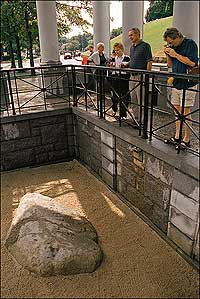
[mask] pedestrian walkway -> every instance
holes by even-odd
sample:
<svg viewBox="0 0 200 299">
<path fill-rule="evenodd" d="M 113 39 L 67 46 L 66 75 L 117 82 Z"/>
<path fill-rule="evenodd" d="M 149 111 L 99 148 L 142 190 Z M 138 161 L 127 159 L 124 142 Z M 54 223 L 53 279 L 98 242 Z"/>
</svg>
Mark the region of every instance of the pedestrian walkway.
<svg viewBox="0 0 200 299">
<path fill-rule="evenodd" d="M 51 197 L 64 206 L 75 208 L 93 224 L 98 233 L 100 245 L 104 253 L 104 259 L 101 265 L 94 273 L 44 278 L 38 277 L 21 268 L 11 257 L 10 253 L 3 246 L 2 251 L 2 272 L 1 276 L 2 286 L 1 298 L 174 298 L 199 298 L 199 273 L 189 264 L 153 230 L 130 209 L 110 190 L 84 167 L 76 161 L 66 163 L 62 163 L 34 168 L 27 168 L 2 173 L 2 185 L 1 211 L 2 239 L 4 239 L 11 223 L 14 211 L 17 207 L 22 196 L 28 192 L 37 192 Z"/>
</svg>

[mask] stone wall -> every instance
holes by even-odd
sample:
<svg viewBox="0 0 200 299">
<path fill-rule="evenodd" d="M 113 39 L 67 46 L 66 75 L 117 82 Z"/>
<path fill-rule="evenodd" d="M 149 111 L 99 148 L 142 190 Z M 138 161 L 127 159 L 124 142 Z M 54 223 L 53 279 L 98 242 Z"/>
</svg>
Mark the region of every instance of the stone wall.
<svg viewBox="0 0 200 299">
<path fill-rule="evenodd" d="M 88 117 L 79 111 L 75 109 L 77 130 L 76 128 L 79 158 L 85 163 L 107 184 L 121 195 L 124 201 L 135 208 L 170 240 L 174 243 L 178 251 L 184 252 L 186 255 L 195 260 L 199 260 L 199 197 L 198 168 L 197 157 L 193 157 L 187 161 L 185 155 L 177 154 L 173 149 L 163 143 L 156 147 L 139 137 L 134 136 L 130 136 L 130 127 L 128 131 L 109 124 L 105 121 L 92 117 Z"/>
<path fill-rule="evenodd" d="M 97 117 L 78 108 L 59 110 L 61 111 L 49 111 L 10 117 L 2 119 L 1 134 L 1 170 L 8 170 L 21 167 L 70 160 L 78 158 L 92 169 L 106 184 L 120 195 L 121 199 L 125 202 L 167 240 L 170 240 L 177 251 L 182 252 L 193 261 L 199 260 L 199 168 L 199 161 L 197 156 L 183 153 L 177 154 L 173 148 L 156 139 L 151 142 L 138 137 L 138 131 L 124 125 L 120 128 L 117 124 L 113 124 Z"/>
<path fill-rule="evenodd" d="M 17 116 L 6 117 L 1 120 L 1 170 L 8 170 L 28 166 L 54 162 L 73 159 L 75 156 L 75 139 L 72 109 L 66 109 L 63 111 L 49 111 Z"/>
</svg>

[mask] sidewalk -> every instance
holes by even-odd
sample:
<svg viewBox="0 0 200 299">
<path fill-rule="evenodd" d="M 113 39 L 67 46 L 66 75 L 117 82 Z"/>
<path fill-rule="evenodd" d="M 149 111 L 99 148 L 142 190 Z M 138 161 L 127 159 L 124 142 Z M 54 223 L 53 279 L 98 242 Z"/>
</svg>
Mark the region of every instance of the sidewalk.
<svg viewBox="0 0 200 299">
<path fill-rule="evenodd" d="M 2 280 L 2 298 L 199 298 L 199 276 L 197 271 L 193 268 L 132 211 L 114 194 L 102 183 L 97 179 L 84 167 L 76 161 L 72 162 L 63 163 L 33 168 L 26 168 L 2 173 L 2 196 L 1 201 L 2 239 L 4 240 L 13 216 L 13 212 L 17 207 L 22 196 L 28 192 L 38 192 L 51 197 L 65 206 L 75 208 L 91 222 L 97 230 L 99 241 L 104 253 L 104 259 L 101 265 L 94 273 L 44 278 L 34 276 L 15 262 L 4 246 L 2 250 Z"/>
<path fill-rule="evenodd" d="M 64 55 L 60 55 L 60 61 L 61 61 L 63 65 L 70 65 L 68 64 L 80 65 L 82 61 L 82 58 L 81 60 L 75 59 L 64 59 Z M 1 64 L 2 69 L 4 70 L 8 69 L 8 71 L 11 67 L 11 62 L 9 61 L 2 61 Z M 23 62 L 23 67 L 25 68 L 29 68 L 30 66 L 30 60 L 28 59 L 24 59 Z M 34 65 L 35 67 L 39 67 L 40 65 L 40 57 L 34 59 Z M 18 63 L 16 59 L 15 64 L 16 62 L 16 67 L 18 67 Z"/>
</svg>

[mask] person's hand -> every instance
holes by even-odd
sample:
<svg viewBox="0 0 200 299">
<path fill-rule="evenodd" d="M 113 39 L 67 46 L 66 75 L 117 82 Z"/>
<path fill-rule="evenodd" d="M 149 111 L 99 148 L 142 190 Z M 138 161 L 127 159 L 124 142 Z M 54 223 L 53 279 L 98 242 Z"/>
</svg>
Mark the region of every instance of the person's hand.
<svg viewBox="0 0 200 299">
<path fill-rule="evenodd" d="M 115 63 L 111 61 L 109 64 L 110 67 L 115 67 Z"/>
<path fill-rule="evenodd" d="M 165 47 L 164 50 L 165 54 L 169 55 L 169 56 L 174 58 L 174 56 L 175 58 L 177 54 L 175 50 L 171 48 L 167 47 Z"/>
<path fill-rule="evenodd" d="M 127 68 L 128 64 L 126 63 L 122 63 L 121 66 L 121 68 Z"/>
<path fill-rule="evenodd" d="M 166 49 L 170 47 L 166 44 L 165 46 L 164 44 L 163 50 L 166 55 L 167 55 L 166 50 Z"/>
</svg>

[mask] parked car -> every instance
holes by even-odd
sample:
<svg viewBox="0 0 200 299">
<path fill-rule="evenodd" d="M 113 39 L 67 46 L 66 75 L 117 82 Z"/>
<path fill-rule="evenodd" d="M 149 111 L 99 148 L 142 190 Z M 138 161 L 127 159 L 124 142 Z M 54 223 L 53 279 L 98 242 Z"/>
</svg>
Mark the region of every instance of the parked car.
<svg viewBox="0 0 200 299">
<path fill-rule="evenodd" d="M 72 54 L 69 52 L 65 52 L 64 55 L 64 59 L 72 59 Z"/>
</svg>

